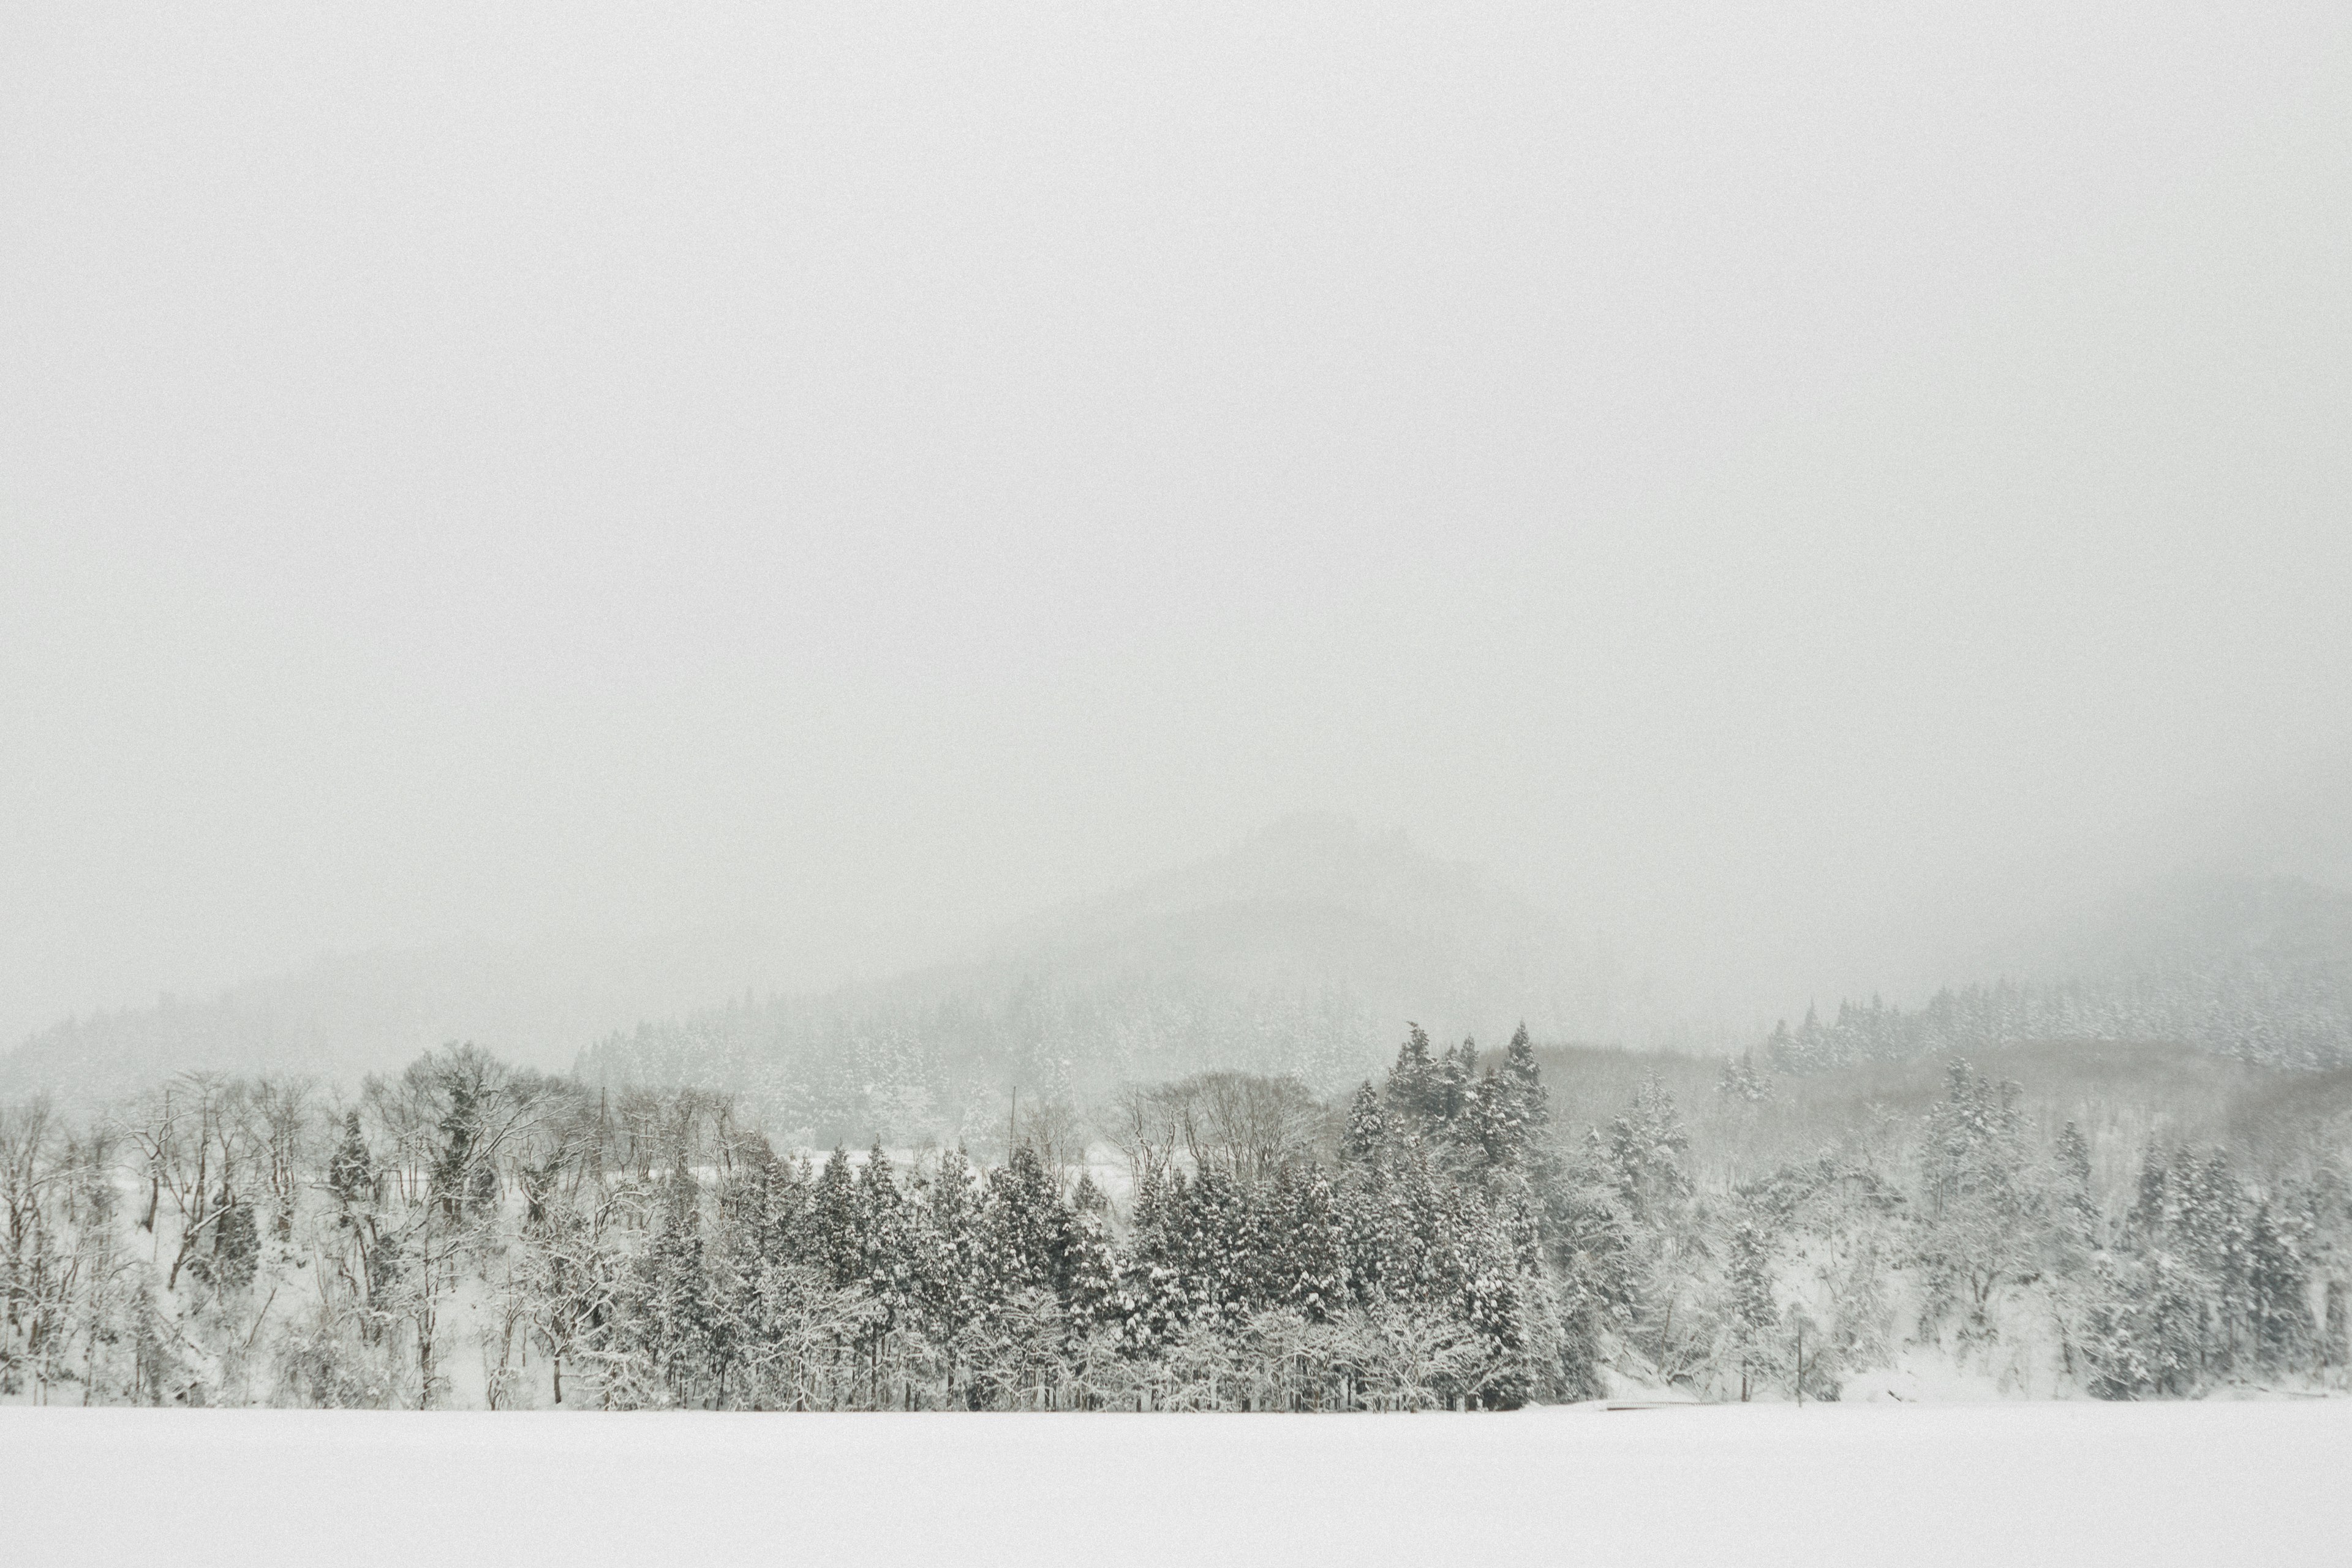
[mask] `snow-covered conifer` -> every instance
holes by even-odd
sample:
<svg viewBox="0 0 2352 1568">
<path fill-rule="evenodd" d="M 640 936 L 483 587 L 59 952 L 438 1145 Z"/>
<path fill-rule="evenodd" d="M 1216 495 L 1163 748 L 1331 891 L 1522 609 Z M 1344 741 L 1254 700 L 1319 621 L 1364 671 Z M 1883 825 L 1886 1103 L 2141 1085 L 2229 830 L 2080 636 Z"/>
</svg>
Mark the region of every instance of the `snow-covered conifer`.
<svg viewBox="0 0 2352 1568">
<path fill-rule="evenodd" d="M 1379 1097 L 1369 1080 L 1360 1087 L 1351 1100 L 1340 1146 L 1340 1160 L 1347 1165 L 1365 1165 L 1374 1159 L 1385 1141 L 1388 1130 Z"/>
</svg>

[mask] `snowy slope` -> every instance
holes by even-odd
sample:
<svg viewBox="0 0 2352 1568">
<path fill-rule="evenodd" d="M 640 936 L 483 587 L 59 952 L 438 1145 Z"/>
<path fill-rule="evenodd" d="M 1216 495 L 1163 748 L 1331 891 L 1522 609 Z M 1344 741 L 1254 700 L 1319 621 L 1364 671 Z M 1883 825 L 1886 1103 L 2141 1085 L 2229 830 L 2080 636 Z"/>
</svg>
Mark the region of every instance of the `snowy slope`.
<svg viewBox="0 0 2352 1568">
<path fill-rule="evenodd" d="M 2061 1562 L 2069 1567 L 2342 1563 L 2352 1552 L 2352 1494 L 2341 1483 L 2352 1446 L 2352 1401 L 2116 1405 L 1712 1407 L 1605 1413 L 1591 1405 L 1496 1416 L 549 1416 L 0 1409 L 0 1556 L 18 1563 L 647 1564 L 669 1563 L 1516 1563 L 1967 1565 Z"/>
</svg>

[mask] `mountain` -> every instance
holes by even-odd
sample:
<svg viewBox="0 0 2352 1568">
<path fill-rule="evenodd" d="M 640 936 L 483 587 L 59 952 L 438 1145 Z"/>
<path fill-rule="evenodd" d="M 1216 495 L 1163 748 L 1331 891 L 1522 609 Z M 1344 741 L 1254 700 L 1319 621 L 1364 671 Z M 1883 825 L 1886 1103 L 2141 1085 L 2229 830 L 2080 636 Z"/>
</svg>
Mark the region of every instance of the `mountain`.
<svg viewBox="0 0 2352 1568">
<path fill-rule="evenodd" d="M 1578 942 L 1549 911 L 1473 866 L 1432 858 L 1402 834 L 1369 834 L 1341 816 L 1306 815 L 1281 820 L 1223 853 L 1109 892 L 1039 913 L 995 932 L 965 962 L 930 976 L 930 983 L 969 991 L 1027 978 L 1096 984 L 1141 977 L 1197 982 L 1244 991 L 1343 991 L 1374 1006 L 1449 1030 L 1507 1028 L 1522 1016 L 1571 1035 L 1608 1028 L 1608 978 L 1593 944 Z"/>
<path fill-rule="evenodd" d="M 183 1070 L 298 1073 L 349 1083 L 368 1072 L 394 1069 L 423 1051 L 455 1040 L 472 1040 L 521 1063 L 568 1065 L 583 1044 L 642 1019 L 699 1005 L 774 972 L 771 945 L 754 932 L 711 931 L 652 942 L 510 944 L 467 942 L 320 957 L 298 971 L 242 984 L 207 1000 L 160 999 L 154 1005 L 92 1013 L 39 1031 L 0 1058 L 0 1100 L 43 1092 L 84 1106 L 121 1097 Z"/>
<path fill-rule="evenodd" d="M 1548 1038 L 1614 1037 L 1628 991 L 1597 946 L 1578 942 L 1534 902 L 1471 867 L 1431 858 L 1401 835 L 1369 835 L 1339 817 L 1288 818 L 1213 858 L 1008 925 L 953 963 L 832 994 L 712 1009 L 606 1039 L 583 1057 L 578 1070 L 597 1082 L 705 1083 L 751 1095 L 767 1123 L 819 1142 L 879 1131 L 911 1139 L 998 1126 L 1013 1097 L 1072 1101 L 1116 1086 L 1223 1068 L 1296 1074 L 1326 1089 L 1355 1081 L 1392 1054 L 1410 1020 L 1444 1039 L 1472 1033 L 1496 1044 L 1522 1019 Z"/>
<path fill-rule="evenodd" d="M 1007 925 L 948 963 L 821 994 L 768 994 L 779 954 L 751 933 L 707 933 L 642 944 L 464 945 L 331 957 L 213 998 L 90 1015 L 41 1031 L 0 1060 L 0 1099 L 44 1091 L 89 1104 L 191 1068 L 303 1073 L 347 1083 L 451 1040 L 468 1039 L 524 1063 L 568 1065 L 610 1082 L 693 1080 L 756 1092 L 796 1108 L 784 1124 L 809 1129 L 929 1126 L 1024 1086 L 1046 1095 L 1222 1066 L 1300 1072 L 1322 1084 L 1352 1079 L 1391 1051 L 1407 1021 L 1498 1040 L 1523 1017 L 1549 1037 L 1614 1037 L 1622 986 L 1602 952 L 1574 941 L 1532 901 L 1472 868 L 1427 856 L 1401 835 L 1370 835 L 1335 816 L 1301 816 L 1276 824 L 1215 857 Z"/>
</svg>

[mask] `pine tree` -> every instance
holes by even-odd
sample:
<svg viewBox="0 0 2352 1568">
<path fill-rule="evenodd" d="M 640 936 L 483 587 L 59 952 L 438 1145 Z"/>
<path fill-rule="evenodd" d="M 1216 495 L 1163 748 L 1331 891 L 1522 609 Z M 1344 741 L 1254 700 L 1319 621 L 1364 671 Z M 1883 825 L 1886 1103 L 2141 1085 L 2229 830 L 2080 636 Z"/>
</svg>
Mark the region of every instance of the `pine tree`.
<svg viewBox="0 0 2352 1568">
<path fill-rule="evenodd" d="M 2129 1289 L 2111 1259 L 2102 1254 L 2095 1263 L 2084 1336 L 2084 1351 L 2089 1390 L 2095 1397 L 2108 1400 L 2135 1400 L 2156 1384 L 2143 1349 L 2141 1316 Z"/>
<path fill-rule="evenodd" d="M 1372 1162 L 1386 1141 L 1387 1129 L 1379 1097 L 1369 1080 L 1359 1088 L 1351 1101 L 1339 1151 L 1342 1164 L 1360 1167 Z"/>
<path fill-rule="evenodd" d="M 1754 1390 L 1782 1371 L 1779 1310 L 1772 1279 L 1772 1247 L 1765 1232 L 1752 1221 L 1741 1220 L 1734 1226 L 1730 1239 L 1727 1282 L 1725 1358 L 1738 1375 L 1741 1401 L 1748 1401 Z"/>
<path fill-rule="evenodd" d="M 2132 1246 L 2146 1251 L 2162 1245 L 2170 1225 L 2171 1205 L 2167 1176 L 2170 1161 L 2152 1138 L 2144 1145 L 2135 1199 L 2126 1225 Z"/>
<path fill-rule="evenodd" d="M 1130 1355 L 1156 1354 L 1173 1341 L 1190 1317 L 1191 1302 L 1186 1299 L 1175 1237 L 1177 1213 L 1183 1205 L 1186 1179 L 1181 1172 L 1165 1175 L 1156 1169 L 1147 1170 L 1135 1195 L 1127 1246 L 1116 1264 L 1117 1285 L 1108 1310 L 1118 1316 L 1121 1348 Z"/>
<path fill-rule="evenodd" d="M 1327 1175 L 1312 1166 L 1287 1162 L 1276 1171 L 1273 1204 L 1278 1215 L 1279 1244 L 1269 1290 L 1273 1300 L 1299 1310 L 1311 1321 L 1322 1321 L 1342 1308 L 1345 1289 L 1337 1194 Z"/>
<path fill-rule="evenodd" d="M 1471 1087 L 1463 1117 L 1460 1146 L 1468 1154 L 1471 1171 L 1490 1180 L 1498 1173 L 1517 1169 L 1528 1153 L 1528 1140 L 1518 1114 L 1519 1106 L 1509 1083 L 1492 1071 Z"/>
<path fill-rule="evenodd" d="M 700 1226 L 698 1183 L 682 1160 L 676 1163 L 663 1186 L 659 1224 L 638 1263 L 634 1297 L 636 1340 L 672 1401 L 693 1405 L 715 1394 L 730 1355 L 724 1323 L 705 1264 L 705 1242 Z"/>
<path fill-rule="evenodd" d="M 1736 1058 L 1727 1058 L 1717 1085 L 1717 1093 L 1720 1099 L 1749 1106 L 1759 1105 L 1771 1098 L 1772 1088 L 1769 1077 L 1755 1066 L 1750 1053 Z"/>
<path fill-rule="evenodd" d="M 2206 1309 L 2203 1291 L 2195 1273 L 2161 1250 L 2148 1258 L 2142 1286 L 2142 1309 L 2138 1347 L 2150 1387 L 2161 1394 L 2184 1395 L 2197 1391 L 2204 1368 Z"/>
<path fill-rule="evenodd" d="M 828 1157 L 810 1195 L 807 1212 L 798 1240 L 803 1260 L 820 1271 L 828 1284 L 843 1288 L 865 1280 L 867 1267 L 861 1234 L 858 1196 L 850 1162 L 845 1148 L 837 1143 Z"/>
<path fill-rule="evenodd" d="M 450 1218 L 458 1221 L 483 1216 L 496 1209 L 499 1190 L 499 1179 L 485 1121 L 494 1092 L 490 1079 L 495 1061 L 469 1045 L 438 1059 L 436 1080 L 447 1106 L 437 1124 L 443 1142 L 434 1162 L 431 1176 L 433 1192 Z"/>
<path fill-rule="evenodd" d="M 1453 1309 L 1476 1337 L 1478 1360 L 1462 1392 L 1486 1408 L 1510 1409 L 1523 1405 L 1538 1390 L 1539 1379 L 1529 1352 L 1528 1278 L 1520 1268 L 1515 1248 L 1491 1209 L 1469 1191 L 1457 1187 L 1449 1192 L 1448 1222 L 1457 1293 Z"/>
<path fill-rule="evenodd" d="M 1543 1082 L 1526 1024 L 1520 1022 L 1508 1043 L 1500 1074 L 1512 1106 L 1517 1132 L 1527 1152 L 1533 1152 L 1548 1137 L 1551 1121 L 1548 1091 Z"/>
<path fill-rule="evenodd" d="M 1423 1130 L 1435 1118 L 1441 1102 L 1438 1067 L 1432 1057 L 1428 1037 L 1419 1024 L 1409 1024 L 1409 1034 L 1385 1084 L 1385 1100 L 1389 1110 L 1409 1126 Z"/>
<path fill-rule="evenodd" d="M 948 1398 L 972 1405 L 980 1396 L 970 1377 L 975 1327 L 986 1308 L 989 1279 L 980 1226 L 980 1200 L 968 1158 L 961 1147 L 943 1153 L 929 1179 L 921 1184 L 919 1203 L 908 1228 L 910 1297 L 922 1332 L 942 1358 L 942 1374 Z"/>
<path fill-rule="evenodd" d="M 2070 1120 L 2063 1124 L 2056 1144 L 2055 1156 L 2061 1188 L 2061 1209 L 2074 1238 L 2086 1245 L 2096 1243 L 2099 1214 L 2091 1189 L 2092 1168 L 2087 1142 L 2077 1123 Z"/>
<path fill-rule="evenodd" d="M 260 1236 L 251 1203 L 242 1197 L 224 1192 L 213 1233 L 210 1277 L 222 1289 L 240 1289 L 251 1283 L 257 1270 Z"/>
<path fill-rule="evenodd" d="M 887 1308 L 895 1310 L 909 1282 L 905 1266 L 904 1197 L 895 1178 L 892 1163 L 877 1135 L 854 1182 L 854 1226 L 864 1281 Z"/>
<path fill-rule="evenodd" d="M 328 1165 L 328 1188 L 338 1203 L 340 1226 L 349 1226 L 352 1222 L 352 1211 L 366 1205 L 373 1197 L 373 1175 L 371 1157 L 362 1131 L 358 1111 L 346 1112 L 342 1139 Z"/>
<path fill-rule="evenodd" d="M 1833 1059 L 1833 1047 L 1827 1029 L 1821 1023 L 1816 1006 L 1809 1002 L 1805 1016 L 1795 1037 L 1791 1057 L 1795 1070 L 1801 1072 L 1818 1071 L 1839 1064 Z"/>
<path fill-rule="evenodd" d="M 1005 1301 L 1024 1290 L 1037 1290 L 1066 1300 L 1069 1287 L 1070 1216 L 1062 1198 L 1031 1145 L 1015 1145 L 1006 1163 L 991 1171 L 987 1176 L 982 1230 L 993 1300 Z"/>
<path fill-rule="evenodd" d="M 1110 1230 L 1109 1201 L 1093 1181 L 1090 1173 L 1082 1173 L 1069 1202 L 1065 1260 L 1062 1266 L 1065 1300 L 1072 1315 L 1082 1322 L 1113 1315 L 1110 1305 L 1118 1286 L 1118 1267 Z"/>
<path fill-rule="evenodd" d="M 2266 1201 L 2257 1205 L 2250 1225 L 2247 1249 L 2247 1296 L 2254 1349 L 2261 1367 L 2269 1373 L 2305 1364 L 2315 1328 L 2309 1305 L 2309 1274 L 2302 1243 L 2302 1227 L 2291 1217 L 2282 1222 Z"/>
<path fill-rule="evenodd" d="M 2252 1307 L 2248 1289 L 2248 1209 L 2226 1151 L 2216 1147 L 2201 1156 L 2186 1149 L 2177 1152 L 2166 1180 L 2171 1197 L 2169 1236 L 2179 1263 L 2173 1276 L 2174 1288 L 2192 1304 L 2198 1329 L 2198 1379 L 2231 1373 L 2247 1335 Z"/>
<path fill-rule="evenodd" d="M 1627 1113 L 1612 1120 L 1609 1154 L 1618 1187 L 1633 1218 L 1643 1223 L 1662 1224 L 1687 1203 L 1694 1190 L 1682 1163 L 1690 1144 L 1672 1097 L 1655 1073 L 1645 1076 Z"/>
<path fill-rule="evenodd" d="M 1466 1037 L 1458 1047 L 1443 1055 L 1437 1065 L 1434 1093 L 1434 1111 L 1437 1121 L 1450 1128 L 1459 1122 L 1465 1113 L 1476 1075 L 1476 1048 L 1474 1040 Z"/>
</svg>

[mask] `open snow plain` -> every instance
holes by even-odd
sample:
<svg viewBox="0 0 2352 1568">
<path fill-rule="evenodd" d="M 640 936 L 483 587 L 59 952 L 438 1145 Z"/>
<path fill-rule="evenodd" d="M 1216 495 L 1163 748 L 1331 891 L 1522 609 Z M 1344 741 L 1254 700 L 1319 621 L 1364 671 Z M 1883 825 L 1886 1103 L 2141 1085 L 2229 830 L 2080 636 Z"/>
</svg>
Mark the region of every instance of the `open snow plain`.
<svg viewBox="0 0 2352 1568">
<path fill-rule="evenodd" d="M 1590 1406 L 1486 1415 L 532 1415 L 0 1408 L 0 1560 L 12 1563 L 558 1564 L 820 1562 L 1427 1564 L 1468 1562 L 1792 1564 L 2287 1565 L 2352 1563 L 2352 1400 L 2284 1403 L 1699 1407 L 1611 1412 Z"/>
</svg>

